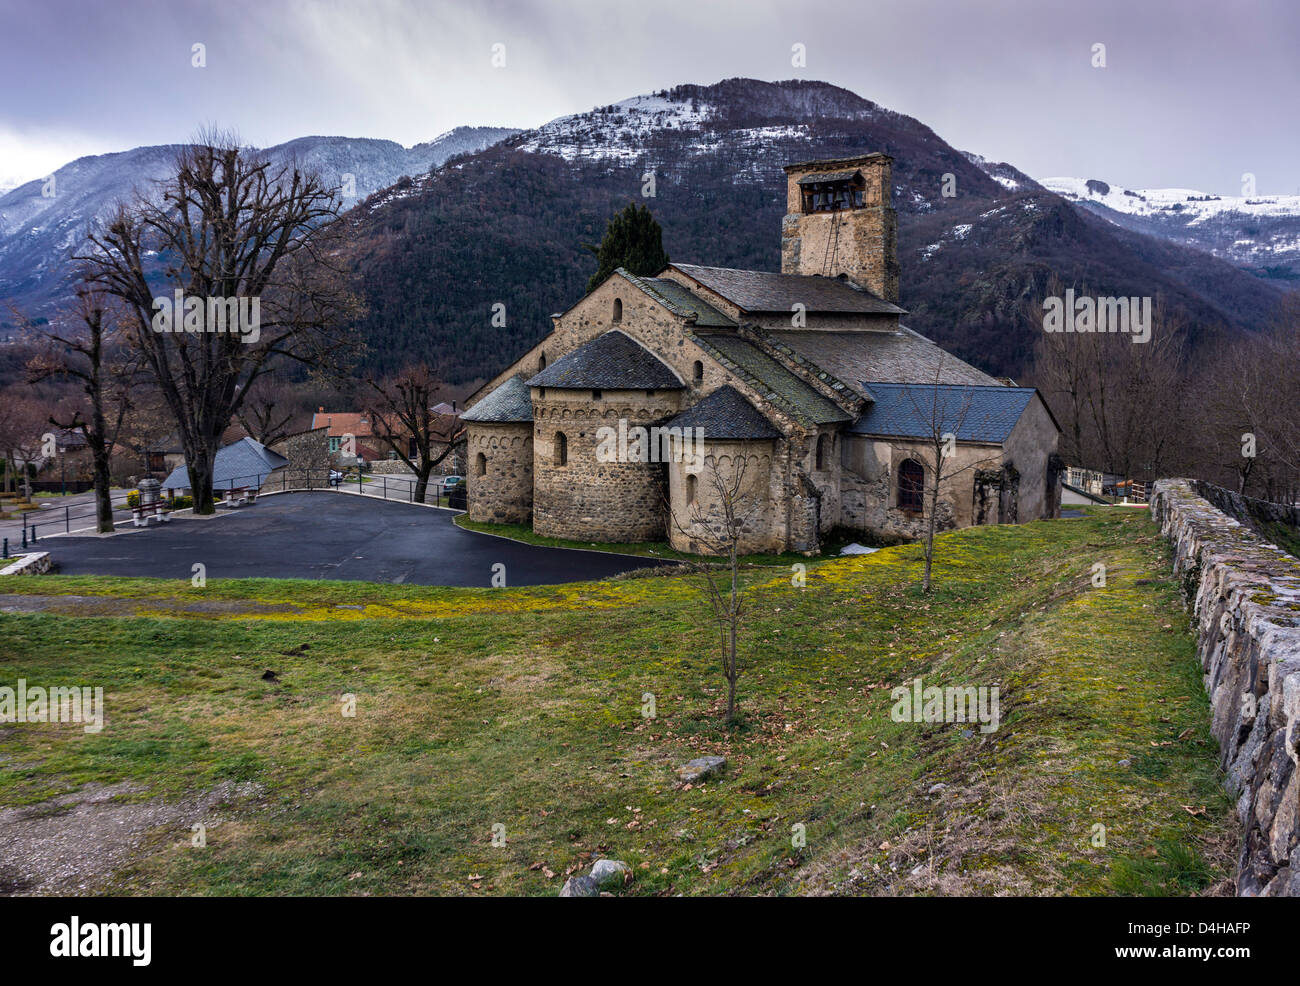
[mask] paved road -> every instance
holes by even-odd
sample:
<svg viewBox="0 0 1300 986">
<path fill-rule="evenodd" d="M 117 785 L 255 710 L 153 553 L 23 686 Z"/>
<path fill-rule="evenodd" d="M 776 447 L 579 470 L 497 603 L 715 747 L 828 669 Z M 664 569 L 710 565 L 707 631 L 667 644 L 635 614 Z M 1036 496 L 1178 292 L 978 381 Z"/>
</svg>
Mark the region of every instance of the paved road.
<svg viewBox="0 0 1300 986">
<path fill-rule="evenodd" d="M 196 561 L 205 565 L 207 578 L 302 578 L 434 585 L 490 587 L 494 564 L 504 564 L 507 586 L 537 585 L 601 579 L 636 568 L 659 564 L 655 560 L 609 553 L 538 547 L 461 529 L 452 523 L 453 511 L 326 492 L 279 494 L 262 498 L 253 506 L 226 511 L 209 521 L 178 516 L 166 525 L 112 537 L 53 537 L 41 540 L 40 547 L 51 552 L 61 574 L 95 574 L 190 578 Z"/>
<path fill-rule="evenodd" d="M 51 533 L 63 530 L 65 525 L 65 507 L 70 507 L 70 523 L 72 528 L 84 527 L 95 528 L 94 491 L 62 497 L 39 497 L 35 500 L 42 508 L 27 513 L 27 526 L 37 525 L 39 530 Z M 9 537 L 11 551 L 20 546 L 23 527 L 22 516 L 8 520 L 0 520 L 0 537 Z M 127 495 L 127 490 L 114 488 L 111 493 L 114 504 L 119 503 Z M 125 516 L 129 521 L 130 513 L 118 512 L 114 515 L 119 519 Z"/>
</svg>

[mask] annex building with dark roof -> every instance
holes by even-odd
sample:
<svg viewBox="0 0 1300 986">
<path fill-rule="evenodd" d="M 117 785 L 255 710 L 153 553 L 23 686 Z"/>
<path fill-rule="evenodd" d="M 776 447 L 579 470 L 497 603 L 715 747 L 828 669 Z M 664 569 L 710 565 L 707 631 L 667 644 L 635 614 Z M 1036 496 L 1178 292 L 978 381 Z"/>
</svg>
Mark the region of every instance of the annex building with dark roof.
<svg viewBox="0 0 1300 986">
<path fill-rule="evenodd" d="M 817 552 L 830 529 L 846 528 L 888 541 L 920 537 L 932 508 L 941 529 L 976 524 L 1025 522 L 1059 513 L 1056 449 L 1059 430 L 1041 396 L 1031 388 L 1007 386 L 906 328 L 899 303 L 895 213 L 890 204 L 892 158 L 874 155 L 788 166 L 788 210 L 782 225 L 782 270 L 770 273 L 674 262 L 651 278 L 619 269 L 567 311 L 552 316 L 552 332 L 470 398 L 467 412 L 468 511 L 474 521 L 530 523 L 538 534 L 581 541 L 622 542 L 668 540 L 681 551 L 714 551 L 724 496 L 739 504 L 742 550 Z M 938 497 L 930 497 L 937 455 L 941 460 Z"/>
</svg>

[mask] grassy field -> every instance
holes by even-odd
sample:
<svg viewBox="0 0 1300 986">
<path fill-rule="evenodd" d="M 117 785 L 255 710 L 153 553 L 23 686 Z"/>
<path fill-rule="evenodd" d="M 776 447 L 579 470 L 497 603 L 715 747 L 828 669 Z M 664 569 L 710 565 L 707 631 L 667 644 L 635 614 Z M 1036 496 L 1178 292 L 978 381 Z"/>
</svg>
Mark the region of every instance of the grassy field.
<svg viewBox="0 0 1300 986">
<path fill-rule="evenodd" d="M 694 576 L 638 574 L 606 582 L 525 589 L 478 590 L 270 580 L 212 581 L 203 589 L 163 580 L 53 577 L 0 579 L 0 592 L 69 596 L 63 611 L 0 615 L 0 682 L 103 685 L 108 719 L 98 735 L 71 725 L 0 725 L 0 805 L 64 812 L 90 784 L 123 785 L 106 805 L 181 806 L 92 886 L 100 892 L 166 894 L 557 894 L 564 877 L 605 854 L 634 866 L 626 894 L 1189 894 L 1222 892 L 1234 855 L 1231 801 L 1222 791 L 1193 644 L 1163 543 L 1143 511 L 1092 509 L 1084 519 L 966 530 L 940 538 L 933 595 L 919 593 L 920 548 L 906 545 L 864 556 L 809 562 L 805 587 L 793 586 L 788 568 L 748 569 L 739 729 L 725 729 L 719 715 L 725 693 L 703 596 Z M 1000 727 L 893 722 L 891 689 L 920 676 L 926 685 L 999 686 Z M 724 778 L 688 788 L 676 783 L 672 767 L 705 753 L 729 758 Z M 191 845 L 193 822 L 209 824 L 206 847 Z M 356 717 L 343 716 L 341 695 L 356 695 Z M 1106 587 L 1091 584 L 1096 562 L 1106 565 Z M 647 693 L 654 696 L 655 718 L 642 716 Z"/>
</svg>

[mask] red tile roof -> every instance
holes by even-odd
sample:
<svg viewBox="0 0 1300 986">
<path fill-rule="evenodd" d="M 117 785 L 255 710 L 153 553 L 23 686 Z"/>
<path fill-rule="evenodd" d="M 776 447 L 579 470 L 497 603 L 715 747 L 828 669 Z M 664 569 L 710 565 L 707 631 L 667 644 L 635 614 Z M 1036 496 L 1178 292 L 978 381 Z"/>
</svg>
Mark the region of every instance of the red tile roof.
<svg viewBox="0 0 1300 986">
<path fill-rule="evenodd" d="M 373 433 L 371 416 L 364 412 L 326 412 L 322 409 L 313 414 L 311 429 L 328 427 L 328 437 L 341 437 L 349 434 L 355 437 L 371 437 Z"/>
</svg>

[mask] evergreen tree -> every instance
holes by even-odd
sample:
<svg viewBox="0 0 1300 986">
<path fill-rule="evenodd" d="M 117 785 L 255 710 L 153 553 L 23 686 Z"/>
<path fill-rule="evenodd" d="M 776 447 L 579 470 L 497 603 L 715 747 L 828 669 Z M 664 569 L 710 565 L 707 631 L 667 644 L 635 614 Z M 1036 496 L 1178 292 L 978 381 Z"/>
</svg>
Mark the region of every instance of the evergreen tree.
<svg viewBox="0 0 1300 986">
<path fill-rule="evenodd" d="M 598 268 L 588 282 L 587 291 L 592 291 L 620 266 L 637 276 L 655 276 L 668 265 L 669 259 L 662 246 L 662 229 L 646 206 L 632 203 L 608 221 L 605 233 L 599 246 L 587 246 L 597 258 Z"/>
</svg>

